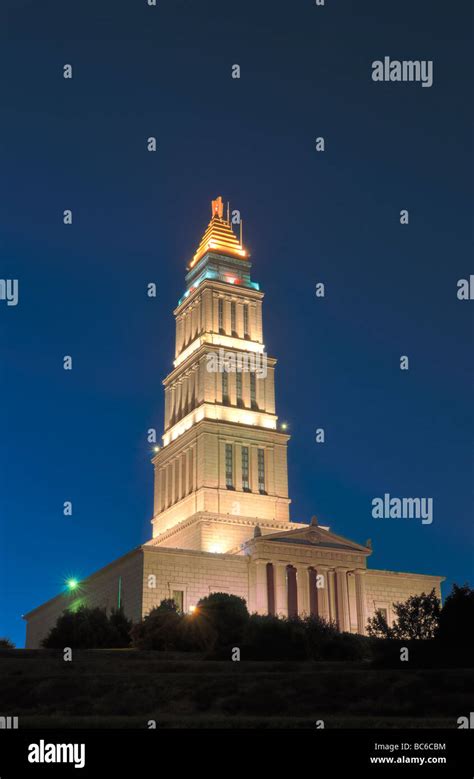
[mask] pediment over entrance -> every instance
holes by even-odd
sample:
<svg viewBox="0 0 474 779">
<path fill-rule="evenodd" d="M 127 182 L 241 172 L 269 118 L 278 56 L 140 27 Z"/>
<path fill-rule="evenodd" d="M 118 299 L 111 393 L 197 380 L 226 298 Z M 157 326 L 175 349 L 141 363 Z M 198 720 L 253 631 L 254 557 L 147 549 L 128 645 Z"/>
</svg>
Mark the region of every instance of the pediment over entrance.
<svg viewBox="0 0 474 779">
<path fill-rule="evenodd" d="M 252 539 L 245 543 L 244 547 L 251 547 L 260 543 L 280 545 L 280 544 L 318 548 L 329 550 L 333 549 L 337 551 L 354 552 L 360 554 L 370 555 L 372 551 L 371 547 L 359 544 L 351 540 L 336 534 L 323 527 L 312 524 L 305 528 L 299 528 L 294 530 L 284 531 L 259 536 L 258 534 Z"/>
</svg>

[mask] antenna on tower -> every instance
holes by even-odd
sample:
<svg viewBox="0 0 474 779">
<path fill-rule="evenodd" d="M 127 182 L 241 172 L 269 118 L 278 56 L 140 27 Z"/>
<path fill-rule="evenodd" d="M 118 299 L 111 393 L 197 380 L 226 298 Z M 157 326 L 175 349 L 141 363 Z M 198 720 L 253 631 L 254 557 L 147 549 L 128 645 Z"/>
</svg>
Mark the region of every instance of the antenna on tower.
<svg viewBox="0 0 474 779">
<path fill-rule="evenodd" d="M 227 221 L 230 225 L 230 205 L 228 200 L 227 205 Z"/>
</svg>

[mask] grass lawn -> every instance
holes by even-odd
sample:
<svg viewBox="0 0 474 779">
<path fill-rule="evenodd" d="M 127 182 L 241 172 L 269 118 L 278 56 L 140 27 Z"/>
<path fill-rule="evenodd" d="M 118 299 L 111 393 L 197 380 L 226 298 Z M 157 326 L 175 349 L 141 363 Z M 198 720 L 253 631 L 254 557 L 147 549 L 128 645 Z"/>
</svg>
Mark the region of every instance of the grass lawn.
<svg viewBox="0 0 474 779">
<path fill-rule="evenodd" d="M 155 720 L 157 728 L 247 727 L 256 728 L 315 728 L 317 720 L 323 720 L 326 728 L 457 728 L 456 718 L 471 711 L 474 689 L 474 669 L 411 669 L 407 666 L 394 669 L 372 669 L 362 664 L 347 662 L 257 662 L 205 661 L 196 656 L 122 650 L 74 651 L 72 662 L 63 662 L 62 653 L 51 650 L 0 650 L 0 715 L 18 716 L 20 728 L 46 727 L 147 728 L 149 720 Z"/>
</svg>

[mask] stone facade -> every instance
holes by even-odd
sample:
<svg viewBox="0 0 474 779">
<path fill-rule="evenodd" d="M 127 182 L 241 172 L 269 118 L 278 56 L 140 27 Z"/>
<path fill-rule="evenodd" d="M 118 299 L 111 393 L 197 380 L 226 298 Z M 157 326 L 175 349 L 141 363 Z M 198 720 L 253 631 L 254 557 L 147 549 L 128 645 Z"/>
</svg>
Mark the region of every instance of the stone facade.
<svg viewBox="0 0 474 779">
<path fill-rule="evenodd" d="M 151 540 L 82 581 L 76 592 L 61 594 L 27 614 L 27 647 L 37 647 L 64 609 L 84 605 L 107 608 L 122 606 L 127 616 L 136 622 L 164 599 L 173 597 L 182 611 L 190 611 L 203 596 L 219 591 L 245 597 L 250 611 L 285 616 L 314 614 L 335 621 L 341 630 L 364 633 L 368 617 L 383 608 L 390 622 L 393 617 L 393 603 L 434 587 L 439 596 L 442 577 L 371 570 L 366 567 L 371 548 L 338 536 L 312 519 L 312 524 L 290 522 L 287 465 L 288 436 L 277 420 L 274 387 L 276 359 L 265 354 L 262 321 L 262 293 L 251 277 L 247 253 L 224 218 L 221 198 L 212 203 L 212 218 L 198 249 L 188 266 L 187 289 L 174 312 L 176 323 L 174 368 L 164 380 L 165 400 L 163 444 L 154 457 L 154 502 Z"/>
</svg>

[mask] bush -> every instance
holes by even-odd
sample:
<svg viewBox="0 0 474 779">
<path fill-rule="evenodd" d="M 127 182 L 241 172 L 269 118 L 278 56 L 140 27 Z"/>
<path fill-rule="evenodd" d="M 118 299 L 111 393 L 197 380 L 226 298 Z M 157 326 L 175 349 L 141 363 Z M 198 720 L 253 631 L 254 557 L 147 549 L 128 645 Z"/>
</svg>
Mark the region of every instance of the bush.
<svg viewBox="0 0 474 779">
<path fill-rule="evenodd" d="M 131 622 L 125 618 L 122 611 L 112 611 L 109 618 L 105 610 L 98 608 L 90 609 L 83 606 L 75 611 L 65 611 L 58 619 L 56 623 L 42 643 L 44 648 L 63 648 L 67 646 L 84 649 L 95 648 L 111 648 L 126 647 L 130 645 L 130 634 Z"/>
<path fill-rule="evenodd" d="M 133 623 L 125 615 L 122 609 L 112 609 L 109 617 L 110 637 L 109 648 L 122 648 L 129 647 L 131 642 L 130 635 Z"/>
<path fill-rule="evenodd" d="M 423 593 L 411 596 L 406 601 L 394 603 L 393 608 L 396 614 L 396 619 L 390 628 L 385 619 L 380 612 L 368 620 L 367 631 L 370 636 L 405 640 L 416 639 L 433 639 L 437 631 L 440 614 L 440 602 L 433 588 L 429 594 Z"/>
<path fill-rule="evenodd" d="M 441 656 L 435 641 L 431 640 L 409 639 L 411 640 L 397 639 L 391 639 L 391 640 L 376 638 L 369 639 L 371 643 L 372 665 L 375 668 L 400 668 L 401 666 L 409 664 L 410 668 L 422 668 L 443 667 L 445 664 L 444 658 Z M 405 663 L 401 662 L 401 650 L 408 650 L 408 659 L 410 661 Z"/>
<path fill-rule="evenodd" d="M 393 631 L 389 626 L 385 617 L 381 611 L 377 611 L 374 616 L 368 619 L 367 624 L 367 633 L 370 637 L 377 638 L 384 638 L 386 639 L 393 638 Z"/>
<path fill-rule="evenodd" d="M 199 618 L 198 614 L 190 614 L 182 616 L 179 628 L 179 632 L 176 649 L 183 651 L 196 652 L 200 652 L 208 650 L 216 645 L 217 639 L 217 633 L 213 625 L 207 621 Z"/>
<path fill-rule="evenodd" d="M 323 644 L 323 659 L 328 660 L 361 662 L 372 658 L 372 650 L 371 639 L 365 636 L 358 634 L 343 632 L 332 637 Z"/>
<path fill-rule="evenodd" d="M 306 652 L 307 657 L 314 660 L 326 659 L 328 654 L 327 647 L 330 642 L 340 636 L 335 622 L 330 622 L 318 616 L 311 616 L 304 619 L 302 622 L 304 629 Z"/>
<path fill-rule="evenodd" d="M 288 620 L 269 615 L 262 615 L 252 614 L 249 619 L 244 633 L 242 649 L 242 659 L 249 660 L 300 660 L 306 658 L 305 635 L 303 624 L 300 620 Z"/>
<path fill-rule="evenodd" d="M 163 599 L 155 610 L 158 612 L 170 612 L 179 613 L 175 599 Z"/>
<path fill-rule="evenodd" d="M 201 626 L 202 631 L 208 631 L 209 636 L 213 635 L 214 639 L 213 648 L 229 647 L 235 645 L 240 645 L 249 616 L 245 600 L 237 596 L 224 593 L 213 593 L 199 600 L 193 617 Z"/>
<path fill-rule="evenodd" d="M 470 588 L 467 584 L 460 586 L 454 584 L 451 592 L 446 599 L 439 618 L 439 625 L 437 638 L 445 644 L 451 644 L 459 647 L 472 646 L 474 642 L 474 590 Z"/>
<path fill-rule="evenodd" d="M 131 631 L 132 646 L 141 649 L 151 650 L 149 649 L 170 651 L 176 649 L 179 643 L 179 630 L 182 617 L 177 613 L 176 609 L 170 609 L 165 606 L 152 609 L 141 622 L 134 625 Z"/>
</svg>

